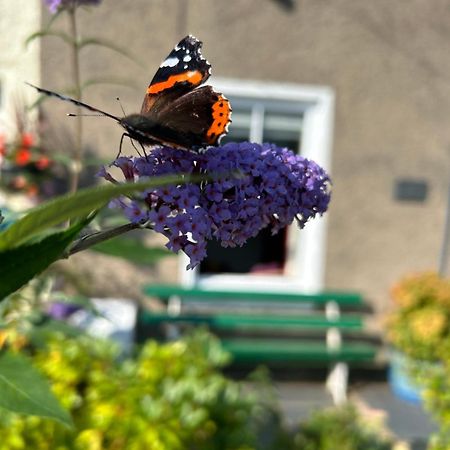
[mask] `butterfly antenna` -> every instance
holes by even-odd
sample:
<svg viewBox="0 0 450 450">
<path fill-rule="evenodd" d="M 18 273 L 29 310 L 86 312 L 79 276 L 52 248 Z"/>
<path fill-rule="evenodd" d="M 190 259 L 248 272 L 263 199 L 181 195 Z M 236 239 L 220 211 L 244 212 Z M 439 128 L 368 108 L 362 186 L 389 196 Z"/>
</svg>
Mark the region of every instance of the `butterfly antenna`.
<svg viewBox="0 0 450 450">
<path fill-rule="evenodd" d="M 108 117 L 120 123 L 120 118 L 117 117 L 109 113 L 72 98 L 52 91 L 41 88 L 26 82 L 26 84 L 34 88 L 39 92 L 48 96 L 56 97 L 64 101 L 70 102 L 80 107 L 82 107 L 100 115 Z"/>
<path fill-rule="evenodd" d="M 119 97 L 116 97 L 116 99 L 118 102 L 122 111 L 123 115 L 126 116 L 126 114 L 124 110 L 123 106 Z"/>
<path fill-rule="evenodd" d="M 103 114 L 98 113 L 96 114 L 83 114 L 67 113 L 66 115 L 70 117 L 80 117 L 78 116 L 85 117 L 108 117 Z"/>
</svg>

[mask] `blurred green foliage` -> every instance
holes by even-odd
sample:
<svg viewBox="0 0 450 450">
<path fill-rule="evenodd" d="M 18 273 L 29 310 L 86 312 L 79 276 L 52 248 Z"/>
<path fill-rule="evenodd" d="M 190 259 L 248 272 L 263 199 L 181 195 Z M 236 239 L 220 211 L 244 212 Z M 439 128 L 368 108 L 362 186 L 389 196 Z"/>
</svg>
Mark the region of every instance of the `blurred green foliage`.
<svg viewBox="0 0 450 450">
<path fill-rule="evenodd" d="M 75 427 L 71 429 L 56 421 L 41 417 L 21 415 L 0 409 L 0 450 L 218 450 L 386 450 L 390 448 L 388 440 L 360 420 L 354 409 L 346 408 L 316 413 L 310 420 L 296 429 L 288 429 L 277 410 L 274 392 L 264 371 L 254 372 L 250 383 L 233 381 L 220 371 L 229 359 L 216 338 L 204 330 L 199 330 L 183 339 L 163 344 L 148 340 L 133 357 L 121 360 L 119 349 L 109 341 L 100 340 L 83 334 L 70 337 L 62 333 L 49 332 L 45 341 L 41 338 L 33 343 L 34 332 L 26 336 L 16 330 L 4 328 L 0 333 L 0 347 L 30 355 L 36 368 L 47 377 L 57 398 L 71 414 Z"/>
<path fill-rule="evenodd" d="M 442 363 L 430 365 L 412 370 L 412 375 L 417 382 L 423 389 L 421 393 L 425 408 L 429 411 L 438 424 L 438 430 L 430 439 L 428 445 L 428 450 L 448 450 L 450 446 L 450 351 L 448 355 L 449 361 Z"/>
<path fill-rule="evenodd" d="M 300 431 L 295 437 L 296 450 L 387 450 L 392 449 L 393 445 L 392 440 L 380 431 L 381 426 L 375 422 L 363 421 L 354 407 L 350 405 L 318 411 L 313 414 L 307 422 L 303 423 Z"/>
<path fill-rule="evenodd" d="M 425 407 L 431 414 L 437 422 L 439 430 L 430 440 L 428 450 L 448 450 L 450 446 L 450 281 L 433 272 L 425 272 L 405 277 L 392 288 L 392 297 L 396 305 L 396 309 L 388 321 L 388 337 L 391 343 L 405 355 L 405 369 L 416 385 L 420 386 L 422 399 Z"/>
<path fill-rule="evenodd" d="M 287 434 L 283 434 L 277 414 L 264 394 L 264 388 L 255 391 L 225 377 L 219 369 L 229 360 L 217 340 L 202 330 L 189 337 L 172 343 L 160 344 L 149 340 L 134 357 L 124 360 L 118 359 L 118 349 L 109 342 L 82 335 L 72 339 L 57 333 L 50 334 L 44 346 L 30 351 L 19 333 L 3 337 L 10 349 L 31 352 L 35 366 L 50 380 L 53 391 L 64 407 L 70 411 L 76 428 L 71 430 L 54 421 L 34 416 L 23 416 L 2 410 L 0 416 L 0 450 L 37 449 L 79 450 L 122 449 L 132 450 L 223 449 L 249 450 L 257 448 L 270 449 L 284 448 L 283 439 L 288 443 Z"/>
</svg>

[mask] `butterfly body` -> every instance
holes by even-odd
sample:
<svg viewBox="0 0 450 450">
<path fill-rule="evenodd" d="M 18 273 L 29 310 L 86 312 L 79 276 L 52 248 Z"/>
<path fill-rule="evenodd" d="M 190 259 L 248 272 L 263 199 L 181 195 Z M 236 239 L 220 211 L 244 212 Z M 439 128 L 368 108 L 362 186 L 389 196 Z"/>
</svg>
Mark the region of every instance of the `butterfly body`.
<svg viewBox="0 0 450 450">
<path fill-rule="evenodd" d="M 218 145 L 222 136 L 228 132 L 228 126 L 231 121 L 231 107 L 229 102 L 222 94 L 217 92 L 210 86 L 201 86 L 210 76 L 211 66 L 201 54 L 202 43 L 193 36 L 186 36 L 174 48 L 162 63 L 148 86 L 142 105 L 140 113 L 131 114 L 121 118 L 61 94 L 34 86 L 39 92 L 67 101 L 113 119 L 121 125 L 129 137 L 145 146 L 162 144 L 185 149 Z"/>
<path fill-rule="evenodd" d="M 173 128 L 170 128 L 161 124 L 142 114 L 131 114 L 120 119 L 120 125 L 125 129 L 128 136 L 146 146 L 162 144 L 180 148 L 190 148 L 200 145 L 196 143 L 196 138 L 195 134 L 187 132 L 181 132 Z"/>
</svg>

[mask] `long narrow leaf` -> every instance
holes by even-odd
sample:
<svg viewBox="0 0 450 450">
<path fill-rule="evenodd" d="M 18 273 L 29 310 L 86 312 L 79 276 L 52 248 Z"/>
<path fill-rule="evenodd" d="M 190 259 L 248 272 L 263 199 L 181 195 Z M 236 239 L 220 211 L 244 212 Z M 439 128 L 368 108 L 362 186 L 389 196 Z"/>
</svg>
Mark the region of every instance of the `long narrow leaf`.
<svg viewBox="0 0 450 450">
<path fill-rule="evenodd" d="M 116 77 L 108 77 L 104 76 L 106 77 L 102 77 L 90 78 L 83 82 L 81 88 L 83 92 L 87 87 L 93 86 L 99 84 L 109 84 L 123 86 L 133 89 L 137 89 L 137 83 L 129 79 L 125 79 Z"/>
<path fill-rule="evenodd" d="M 25 42 L 25 46 L 27 46 L 34 40 L 38 38 L 44 37 L 46 36 L 59 37 L 65 41 L 66 43 L 73 44 L 73 40 L 71 36 L 66 33 L 61 31 L 47 30 L 40 30 L 36 32 L 35 32 L 28 37 Z"/>
<path fill-rule="evenodd" d="M 87 216 L 91 212 L 104 206 L 108 201 L 121 195 L 130 195 L 136 192 L 169 184 L 183 182 L 187 181 L 180 176 L 165 176 L 154 178 L 148 181 L 137 183 L 127 183 L 115 185 L 107 185 L 81 190 L 74 194 L 68 194 L 55 199 L 40 205 L 32 210 L 21 219 L 12 225 L 0 235 L 0 250 L 11 248 L 15 247 L 48 229 L 65 221 Z"/>
<path fill-rule="evenodd" d="M 143 68 L 142 62 L 134 56 L 127 50 L 119 46 L 114 42 L 103 39 L 93 38 L 85 38 L 80 40 L 78 44 L 78 48 L 82 48 L 91 45 L 97 45 L 105 47 L 110 49 L 128 58 Z"/>
<path fill-rule="evenodd" d="M 31 361 L 27 358 L 19 354 L 4 353 L 0 355 L 0 406 L 10 411 L 23 414 L 40 416 L 50 418 L 70 427 L 74 426 L 72 420 L 68 412 L 64 410 L 52 392 L 47 381 L 33 366 Z"/>
</svg>

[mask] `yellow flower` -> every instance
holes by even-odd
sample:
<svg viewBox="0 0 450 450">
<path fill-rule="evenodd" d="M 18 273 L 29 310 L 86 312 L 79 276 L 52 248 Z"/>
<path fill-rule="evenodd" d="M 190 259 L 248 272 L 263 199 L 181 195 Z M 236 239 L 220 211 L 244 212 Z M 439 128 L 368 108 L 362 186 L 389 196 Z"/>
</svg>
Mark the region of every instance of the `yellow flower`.
<svg viewBox="0 0 450 450">
<path fill-rule="evenodd" d="M 77 437 L 75 441 L 76 448 L 82 450 L 102 450 L 102 434 L 99 430 L 93 429 L 86 429 L 81 432 Z"/>
<path fill-rule="evenodd" d="M 411 331 L 415 339 L 428 343 L 436 341 L 443 335 L 448 324 L 447 318 L 444 312 L 439 308 L 433 307 L 429 307 L 411 313 L 409 317 Z"/>
<path fill-rule="evenodd" d="M 422 273 L 406 276 L 391 288 L 391 296 L 395 304 L 401 308 L 408 309 L 429 304 L 439 304 L 450 307 L 450 281 L 441 277 L 436 272 L 425 272 Z"/>
</svg>

